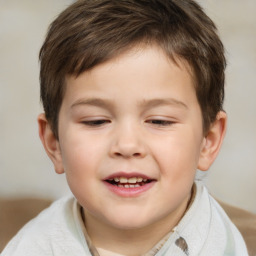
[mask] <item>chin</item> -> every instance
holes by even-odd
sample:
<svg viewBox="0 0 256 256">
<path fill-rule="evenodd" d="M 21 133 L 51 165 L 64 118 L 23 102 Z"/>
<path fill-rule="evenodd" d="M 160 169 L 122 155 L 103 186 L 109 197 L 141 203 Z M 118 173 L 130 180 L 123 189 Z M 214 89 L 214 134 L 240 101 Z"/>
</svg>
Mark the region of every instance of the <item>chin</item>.
<svg viewBox="0 0 256 256">
<path fill-rule="evenodd" d="M 129 222 L 127 223 L 121 222 L 123 223 L 111 223 L 113 226 L 114 227 L 118 229 L 125 230 L 129 230 L 142 229 L 148 226 L 147 223 L 139 223 L 137 222 L 133 223 Z"/>
<path fill-rule="evenodd" d="M 150 225 L 155 221 L 153 220 L 151 220 L 145 217 L 142 217 L 137 214 L 137 215 L 132 214 L 132 215 L 123 214 L 123 215 L 116 216 L 113 220 L 113 217 L 110 219 L 108 221 L 111 226 L 116 228 L 119 229 L 126 230 L 137 229 L 141 229 L 146 227 Z"/>
</svg>

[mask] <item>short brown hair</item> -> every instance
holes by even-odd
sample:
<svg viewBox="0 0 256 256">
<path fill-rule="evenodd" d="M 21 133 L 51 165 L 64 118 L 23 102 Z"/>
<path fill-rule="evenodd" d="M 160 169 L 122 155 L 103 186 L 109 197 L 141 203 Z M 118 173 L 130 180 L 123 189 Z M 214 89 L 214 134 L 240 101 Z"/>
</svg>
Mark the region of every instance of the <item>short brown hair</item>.
<svg viewBox="0 0 256 256">
<path fill-rule="evenodd" d="M 217 34 L 215 25 L 194 0 L 79 0 L 70 6 L 57 17 L 50 26 L 46 39 L 40 51 L 41 71 L 40 69 L 41 98 L 46 116 L 56 137 L 58 137 L 58 115 L 66 89 L 65 79 L 68 74 L 78 76 L 83 72 L 118 55 L 122 52 L 140 43 L 149 44 L 157 44 L 173 60 L 177 57 L 186 60 L 192 69 L 195 81 L 196 95 L 202 111 L 204 132 L 206 132 L 215 120 L 217 114 L 222 108 L 224 96 L 224 72 L 226 65 L 223 45 Z"/>
</svg>

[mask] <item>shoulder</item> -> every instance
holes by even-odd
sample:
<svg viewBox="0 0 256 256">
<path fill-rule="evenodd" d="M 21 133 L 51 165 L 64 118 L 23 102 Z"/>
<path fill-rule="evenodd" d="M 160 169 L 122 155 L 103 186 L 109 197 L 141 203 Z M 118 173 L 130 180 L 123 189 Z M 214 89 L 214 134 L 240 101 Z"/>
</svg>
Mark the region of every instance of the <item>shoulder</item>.
<svg viewBox="0 0 256 256">
<path fill-rule="evenodd" d="M 204 255 L 210 251 L 212 254 L 207 255 L 248 255 L 246 252 L 246 246 L 244 241 L 240 233 L 217 201 L 209 194 L 207 189 L 202 182 L 196 182 L 196 196 L 193 204 L 191 207 L 191 215 L 193 215 L 193 221 L 197 228 L 198 234 L 199 236 L 203 234 L 200 242 L 202 246 L 202 251 L 204 253 L 199 255 Z M 218 244 L 218 253 L 217 251 L 216 244 Z"/>
<path fill-rule="evenodd" d="M 71 196 L 67 196 L 69 197 L 64 197 L 54 202 L 46 209 L 41 212 L 37 217 L 33 219 L 29 222 L 19 231 L 18 236 L 20 232 L 22 235 L 31 233 L 35 235 L 39 234 L 41 235 L 45 234 L 43 232 L 47 230 L 51 230 L 52 232 L 52 228 L 61 224 L 62 225 L 66 222 L 68 218 L 72 218 L 73 213 L 72 210 L 73 206 L 75 203 L 75 198 Z"/>
<path fill-rule="evenodd" d="M 238 229 L 241 233 L 245 241 L 250 255 L 256 255 L 256 243 L 255 245 L 256 237 L 256 215 L 252 213 L 242 209 L 225 203 L 218 200 L 218 202 L 227 214 L 228 216 Z"/>
<path fill-rule="evenodd" d="M 55 201 L 51 206 L 43 211 L 35 218 L 25 225 L 9 243 L 2 253 L 1 255 L 4 256 L 10 255 L 17 256 L 27 255 L 25 256 L 57 255 L 72 255 L 77 250 L 80 254 L 82 250 L 81 245 L 82 237 L 77 220 L 76 212 L 77 202 L 75 198 L 71 196 L 68 196 Z"/>
<path fill-rule="evenodd" d="M 214 228 L 211 228 L 212 234 L 216 233 L 215 234 L 216 239 L 220 239 L 216 236 L 220 236 L 225 242 L 225 251 L 226 253 L 233 252 L 233 255 L 240 255 L 240 254 L 236 252 L 246 252 L 246 245 L 244 240 L 241 234 L 230 218 L 219 203 L 210 195 L 205 187 L 204 188 L 206 194 L 207 192 L 209 200 L 209 204 L 211 211 L 211 218 L 210 225 Z M 246 255 L 248 254 L 244 254 L 242 255 Z"/>
</svg>

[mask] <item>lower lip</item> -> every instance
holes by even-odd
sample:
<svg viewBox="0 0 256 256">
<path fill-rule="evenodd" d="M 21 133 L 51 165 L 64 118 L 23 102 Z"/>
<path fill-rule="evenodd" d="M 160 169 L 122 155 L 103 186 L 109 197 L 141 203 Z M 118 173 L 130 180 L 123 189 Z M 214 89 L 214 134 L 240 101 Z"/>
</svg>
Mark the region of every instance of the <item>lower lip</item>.
<svg viewBox="0 0 256 256">
<path fill-rule="evenodd" d="M 104 182 L 105 184 L 110 191 L 119 196 L 124 197 L 135 197 L 139 196 L 149 190 L 154 186 L 155 182 L 155 181 L 148 183 L 139 187 L 130 188 L 120 187 L 113 185 L 105 181 Z"/>
</svg>

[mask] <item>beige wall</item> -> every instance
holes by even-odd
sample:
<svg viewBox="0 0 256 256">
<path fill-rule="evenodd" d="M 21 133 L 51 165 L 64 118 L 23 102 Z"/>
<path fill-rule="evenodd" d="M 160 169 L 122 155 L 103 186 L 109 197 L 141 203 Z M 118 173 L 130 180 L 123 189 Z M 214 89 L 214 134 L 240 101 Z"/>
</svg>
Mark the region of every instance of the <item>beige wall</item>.
<svg viewBox="0 0 256 256">
<path fill-rule="evenodd" d="M 38 139 L 36 119 L 38 113 L 42 111 L 39 100 L 38 63 L 38 52 L 44 37 L 48 24 L 58 12 L 71 2 L 70 0 L 0 0 L 0 196 L 21 196 L 25 195 L 42 196 L 57 198 L 64 194 L 68 191 L 64 176 L 55 175 L 50 162 L 47 158 Z M 208 13 L 214 20 L 218 26 L 227 51 L 229 65 L 227 71 L 226 100 L 225 107 L 229 117 L 229 126 L 226 139 L 220 155 L 205 179 L 212 193 L 223 200 L 256 212 L 256 102 L 255 98 L 256 92 L 256 0 L 201 0 Z"/>
</svg>

